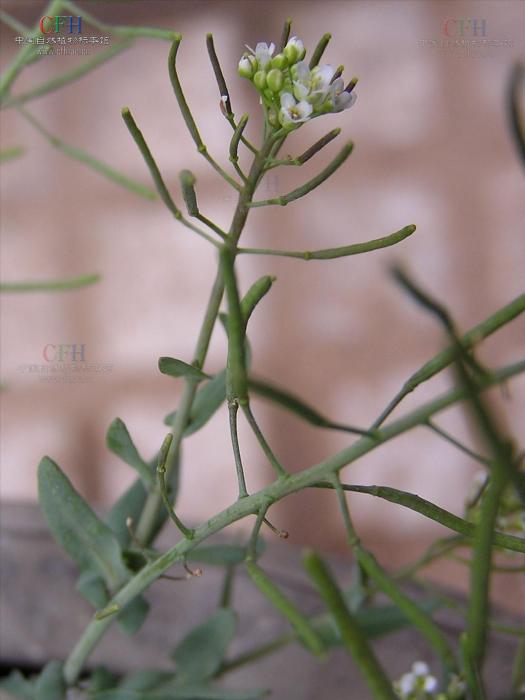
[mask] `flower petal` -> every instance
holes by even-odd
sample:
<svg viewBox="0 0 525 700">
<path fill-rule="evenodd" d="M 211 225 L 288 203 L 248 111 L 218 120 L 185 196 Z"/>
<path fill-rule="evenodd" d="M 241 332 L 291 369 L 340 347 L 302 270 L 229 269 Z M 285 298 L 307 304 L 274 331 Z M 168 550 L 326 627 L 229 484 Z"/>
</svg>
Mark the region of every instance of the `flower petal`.
<svg viewBox="0 0 525 700">
<path fill-rule="evenodd" d="M 296 102 L 296 101 L 293 95 L 285 92 L 286 93 L 282 93 L 280 99 L 281 107 L 285 109 L 289 109 L 294 106 L 295 106 Z"/>
</svg>

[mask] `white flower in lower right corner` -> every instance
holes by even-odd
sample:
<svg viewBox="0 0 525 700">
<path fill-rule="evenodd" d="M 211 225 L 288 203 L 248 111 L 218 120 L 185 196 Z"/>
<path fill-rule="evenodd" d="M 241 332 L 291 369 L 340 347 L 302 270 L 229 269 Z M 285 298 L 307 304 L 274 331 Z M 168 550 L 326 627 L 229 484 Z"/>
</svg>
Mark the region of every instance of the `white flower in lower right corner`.
<svg viewBox="0 0 525 700">
<path fill-rule="evenodd" d="M 399 680 L 394 683 L 394 689 L 396 693 L 401 700 L 428 700 L 435 699 L 438 688 L 438 683 L 435 677 L 431 675 L 428 665 L 422 661 L 416 661 L 413 664 L 410 672 L 403 674 Z"/>
<path fill-rule="evenodd" d="M 281 108 L 279 112 L 279 120 L 282 126 L 289 126 L 296 123 L 301 123 L 309 119 L 312 113 L 313 109 L 312 105 L 305 100 L 300 100 L 298 103 L 291 93 L 283 93 L 280 98 Z"/>
</svg>

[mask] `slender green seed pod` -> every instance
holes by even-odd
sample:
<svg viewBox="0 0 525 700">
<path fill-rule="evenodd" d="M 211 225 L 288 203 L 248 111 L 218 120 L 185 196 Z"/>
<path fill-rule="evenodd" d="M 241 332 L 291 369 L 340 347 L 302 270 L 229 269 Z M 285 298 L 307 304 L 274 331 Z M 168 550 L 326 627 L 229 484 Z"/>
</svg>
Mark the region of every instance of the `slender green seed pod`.
<svg viewBox="0 0 525 700">
<path fill-rule="evenodd" d="M 302 165 L 306 162 L 341 133 L 341 128 L 336 128 L 331 131 L 320 139 L 296 159 L 298 163 Z"/>
<path fill-rule="evenodd" d="M 194 186 L 196 179 L 192 172 L 186 169 L 181 171 L 179 177 L 183 196 L 188 212 L 190 216 L 197 216 L 199 213 Z"/>
<path fill-rule="evenodd" d="M 325 33 L 318 43 L 311 58 L 309 65 L 310 70 L 317 66 L 331 38 L 331 33 Z"/>
<path fill-rule="evenodd" d="M 330 84 L 333 84 L 337 79 L 341 77 L 343 72 L 344 72 L 344 65 L 340 65 L 336 70 L 330 81 Z"/>
<path fill-rule="evenodd" d="M 374 696 L 378 700 L 396 700 L 396 694 L 391 683 L 360 628 L 355 618 L 348 609 L 341 591 L 324 561 L 315 552 L 307 551 L 303 557 L 304 567 L 314 583 L 334 619 L 343 643 L 354 659 Z"/>
<path fill-rule="evenodd" d="M 125 123 L 139 149 L 144 160 L 149 170 L 158 193 L 163 202 L 172 214 L 178 219 L 182 218 L 182 214 L 174 202 L 165 184 L 159 169 L 144 138 L 142 133 L 138 127 L 128 107 L 126 107 L 122 109 L 122 116 Z"/>
<path fill-rule="evenodd" d="M 273 283 L 277 278 L 273 276 L 263 276 L 252 285 L 244 296 L 241 302 L 241 313 L 245 326 L 246 326 L 251 315 L 256 306 L 269 291 Z"/>
<path fill-rule="evenodd" d="M 228 308 L 228 347 L 226 396 L 229 401 L 237 399 L 242 402 L 248 400 L 246 363 L 245 358 L 245 325 L 242 314 L 234 269 L 234 256 L 228 248 L 222 247 L 220 254 L 221 269 L 225 285 Z"/>
<path fill-rule="evenodd" d="M 248 120 L 249 116 L 248 114 L 244 114 L 241 118 L 236 128 L 230 143 L 229 152 L 231 162 L 237 162 L 238 158 L 238 147 Z"/>
<path fill-rule="evenodd" d="M 292 21 L 289 17 L 285 21 L 280 41 L 278 47 L 278 52 L 281 53 L 286 45 L 288 41 L 290 34 Z"/>
<path fill-rule="evenodd" d="M 157 466 L 157 471 L 161 473 L 165 473 L 166 469 L 166 464 L 168 456 L 169 451 L 173 440 L 173 436 L 170 432 L 164 439 L 161 447 L 159 452 Z"/>
<path fill-rule="evenodd" d="M 312 653 L 318 656 L 324 655 L 325 649 L 322 641 L 306 617 L 299 610 L 268 577 L 261 568 L 251 561 L 246 561 L 247 570 L 253 582 L 261 592 L 272 604 L 291 624 L 299 638 Z"/>
<path fill-rule="evenodd" d="M 212 34 L 208 33 L 206 37 L 206 44 L 210 60 L 215 76 L 221 97 L 224 101 L 224 105 L 227 115 L 233 116 L 229 92 L 227 87 L 221 67 L 216 53 Z"/>
<path fill-rule="evenodd" d="M 159 488 L 163 502 L 170 518 L 183 535 L 188 539 L 193 539 L 194 531 L 183 524 L 176 514 L 171 503 L 166 482 L 166 465 L 168 458 L 169 452 L 173 439 L 173 434 L 169 433 L 165 438 L 160 449 L 157 464 L 157 473 Z"/>
<path fill-rule="evenodd" d="M 170 50 L 168 58 L 168 68 L 170 80 L 181 112 L 191 135 L 198 149 L 203 149 L 204 145 L 197 127 L 187 103 L 181 85 L 176 67 L 176 60 L 179 47 L 182 39 L 182 35 L 177 35 Z"/>
</svg>

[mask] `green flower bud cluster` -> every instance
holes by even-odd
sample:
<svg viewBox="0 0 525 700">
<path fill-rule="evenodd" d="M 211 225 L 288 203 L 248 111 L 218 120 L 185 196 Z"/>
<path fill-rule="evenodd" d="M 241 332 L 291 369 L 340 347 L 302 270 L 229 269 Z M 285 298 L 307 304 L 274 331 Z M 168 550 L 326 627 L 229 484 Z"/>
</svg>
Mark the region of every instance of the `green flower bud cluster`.
<svg viewBox="0 0 525 700">
<path fill-rule="evenodd" d="M 357 82 L 355 78 L 345 89 L 341 76 L 342 67 L 336 71 L 329 65 L 309 67 L 304 60 L 306 50 L 301 39 L 292 36 L 288 41 L 281 52 L 274 56 L 275 44 L 258 43 L 255 49 L 243 55 L 239 63 L 239 74 L 251 81 L 260 94 L 269 123 L 275 128 L 283 127 L 295 128 L 307 120 L 328 112 L 338 112 L 351 106 L 355 100 L 355 95 L 350 95 Z"/>
</svg>

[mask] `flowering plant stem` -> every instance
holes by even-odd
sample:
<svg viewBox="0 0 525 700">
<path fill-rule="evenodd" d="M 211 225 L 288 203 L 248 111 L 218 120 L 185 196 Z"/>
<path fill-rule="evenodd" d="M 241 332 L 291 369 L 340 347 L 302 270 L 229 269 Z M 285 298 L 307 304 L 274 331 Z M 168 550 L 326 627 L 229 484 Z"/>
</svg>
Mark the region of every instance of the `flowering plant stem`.
<svg viewBox="0 0 525 700">
<path fill-rule="evenodd" d="M 191 361 L 161 356 L 159 370 L 184 382 L 178 410 L 166 420 L 171 427 L 158 454 L 156 470 L 140 456 L 123 421 L 115 419 L 108 432 L 108 447 L 138 472 L 140 478 L 118 501 L 103 524 L 76 492 L 58 466 L 45 457 L 39 468 L 40 499 L 54 535 L 83 569 L 81 574 L 102 582 L 102 601 L 59 673 L 60 684 L 75 685 L 94 647 L 115 619 L 136 629 L 148 608 L 141 594 L 159 578 L 172 578 L 165 571 L 181 560 L 189 577 L 201 575 L 187 566 L 186 557 L 210 536 L 247 517 L 256 518 L 251 537 L 235 562 L 227 561 L 218 618 L 236 624 L 230 608 L 234 566 L 243 562 L 254 584 L 292 626 L 294 632 L 228 662 L 223 648 L 214 678 L 296 639 L 320 657 L 330 644 L 314 618 L 307 617 L 258 564 L 260 529 L 265 526 L 284 539 L 288 533 L 275 527 L 265 516 L 273 504 L 305 488 L 334 488 L 350 546 L 357 561 L 359 576 L 348 600 L 319 556 L 310 552 L 303 560 L 339 631 L 340 640 L 351 653 L 376 699 L 414 699 L 417 689 L 432 693 L 438 684 L 425 663 L 417 661 L 398 683 L 392 685 L 358 623 L 360 605 L 376 590 L 389 597 L 401 618 L 414 626 L 439 656 L 443 670 L 443 691 L 438 700 L 463 699 L 466 681 L 472 700 L 485 699 L 482 672 L 490 620 L 488 613 L 490 574 L 498 569 L 492 562 L 493 547 L 524 553 L 525 542 L 504 524 L 500 509 L 514 514 L 513 500 L 504 500 L 509 485 L 525 505 L 525 476 L 520 471 L 517 450 L 501 431 L 480 393 L 525 371 L 525 360 L 490 372 L 478 364 L 471 352 L 474 346 L 525 310 L 524 294 L 460 337 L 448 312 L 398 269 L 394 273 L 401 285 L 442 323 L 451 344 L 412 375 L 368 430 L 330 420 L 282 388 L 250 376 L 247 325 L 253 310 L 268 292 L 276 278 L 267 275 L 259 279 L 241 296 L 236 274 L 237 256 L 250 254 L 289 257 L 307 261 L 336 259 L 396 245 L 416 232 L 414 224 L 377 239 L 334 248 L 300 251 L 239 247 L 251 208 L 292 203 L 319 187 L 343 165 L 353 149 L 348 141 L 330 163 L 308 182 L 279 197 L 255 201 L 256 191 L 265 173 L 279 166 L 302 166 L 337 137 L 341 129 L 333 129 L 296 158 L 277 158 L 287 136 L 308 120 L 348 109 L 355 101 L 356 77 L 344 88 L 342 69 L 319 64 L 331 36 L 325 33 L 307 64 L 305 47 L 299 37 L 290 37 L 290 21 L 286 20 L 276 56 L 274 44 L 259 43 L 239 61 L 239 73 L 250 80 L 260 95 L 264 122 L 261 146 L 257 147 L 246 137 L 248 114 L 237 121 L 211 33 L 205 41 L 220 95 L 220 111 L 232 128 L 227 170 L 209 153 L 185 97 L 175 62 L 182 37 L 170 31 L 137 27 L 111 27 L 121 42 L 105 54 L 26 93 L 10 96 L 10 86 L 24 67 L 38 58 L 24 46 L 8 68 L 0 88 L 6 108 L 13 106 L 55 147 L 133 192 L 161 200 L 174 219 L 214 247 L 217 258 L 217 269 Z M 169 78 L 183 118 L 199 154 L 238 195 L 229 229 L 223 229 L 200 211 L 193 172 L 180 170 L 179 180 L 188 216 L 180 210 L 129 107 L 121 115 L 150 173 L 155 191 L 146 188 L 49 133 L 23 106 L 24 102 L 62 87 L 109 59 L 140 35 L 172 40 L 168 61 Z M 479 505 L 479 521 L 463 519 L 414 494 L 388 487 L 342 484 L 340 471 L 372 450 L 420 425 L 488 468 L 488 475 L 466 514 Z M 226 401 L 232 450 L 239 495 L 227 508 L 196 527 L 187 527 L 174 510 L 183 437 L 197 430 Z M 348 490 L 378 497 L 413 510 L 456 533 L 435 542 L 417 561 L 394 574 L 388 574 L 356 534 L 346 497 Z M 428 611 L 406 595 L 401 582 L 435 560 L 471 544 L 472 555 L 460 560 L 470 566 L 471 589 L 460 663 L 447 639 Z M 282 465 L 263 432 L 249 402 L 252 394 L 260 395 L 292 411 L 315 426 L 357 434 L 355 442 L 334 455 L 293 475 Z M 432 421 L 438 413 L 463 400 L 469 405 L 486 444 L 481 454 L 474 451 Z M 243 417 L 274 472 L 273 482 L 251 494 L 245 476 L 237 420 Z M 385 425 L 386 419 L 407 394 L 452 363 L 458 379 L 456 387 Z M 204 367 L 217 317 L 224 324 L 228 340 L 227 367 L 213 376 Z M 165 554 L 154 551 L 154 537 L 169 516 L 181 537 Z M 92 276 L 48 283 L 8 285 L 7 291 L 73 288 L 93 282 Z M 52 0 L 46 11 L 50 16 L 64 10 L 81 14 L 71 0 Z M 104 31 L 110 27 L 82 10 L 84 19 Z M 127 545 L 141 558 L 139 568 L 131 567 Z M 238 155 L 243 146 L 253 155 L 247 168 Z M 57 503 L 57 493 L 67 493 L 76 510 L 63 498 Z M 224 298 L 228 313 L 219 313 Z M 181 647 L 173 653 L 179 665 Z M 519 572 L 521 566 L 500 568 Z M 175 679 L 185 678 L 178 669 Z M 217 617 L 206 624 L 217 625 Z"/>
<path fill-rule="evenodd" d="M 468 392 L 462 387 L 456 387 L 381 428 L 375 438 L 362 437 L 348 447 L 323 461 L 287 478 L 278 479 L 262 490 L 234 502 L 227 508 L 196 528 L 191 540 L 183 538 L 174 547 L 139 571 L 110 601 L 122 609 L 147 588 L 162 574 L 205 539 L 247 516 L 256 514 L 268 499 L 274 503 L 295 492 L 314 485 L 352 463 L 378 446 L 419 425 L 424 425 L 428 419 L 458 402 L 468 398 Z M 102 620 L 93 619 L 72 651 L 64 667 L 64 674 L 68 685 L 75 682 L 91 652 L 114 618 L 109 617 Z M 488 388 L 525 371 L 525 360 L 513 365 L 496 370 L 483 382 L 483 388 Z"/>
</svg>

